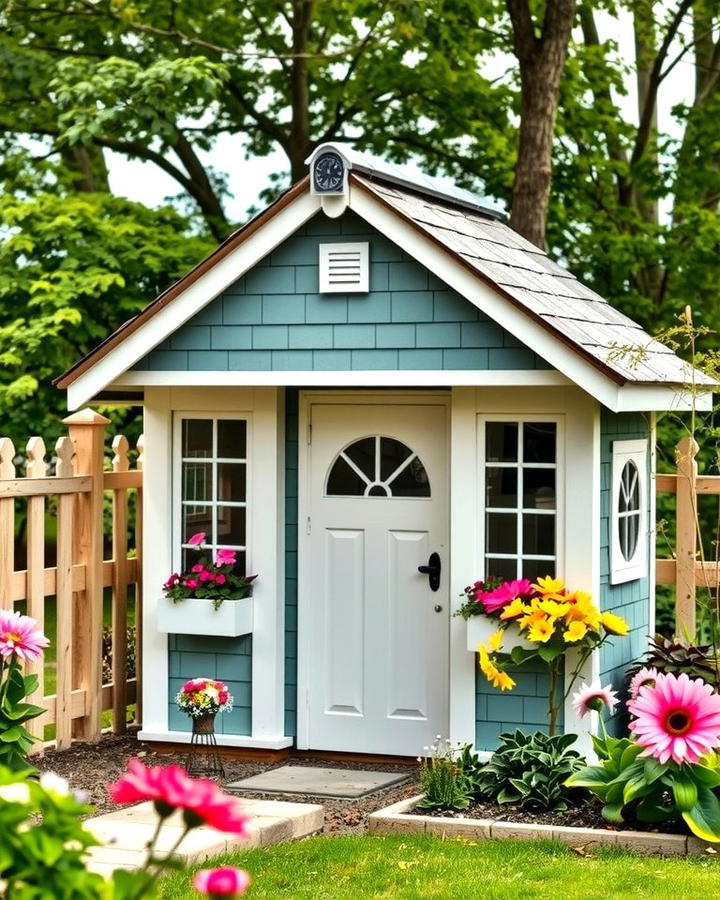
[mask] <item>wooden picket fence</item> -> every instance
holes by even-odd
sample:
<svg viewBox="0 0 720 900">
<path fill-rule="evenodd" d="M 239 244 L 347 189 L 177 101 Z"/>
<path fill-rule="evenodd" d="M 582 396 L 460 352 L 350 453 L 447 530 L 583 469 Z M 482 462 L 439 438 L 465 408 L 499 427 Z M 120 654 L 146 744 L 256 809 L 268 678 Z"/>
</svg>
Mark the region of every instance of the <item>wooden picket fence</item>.
<svg viewBox="0 0 720 900">
<path fill-rule="evenodd" d="M 693 639 L 696 634 L 696 597 L 698 589 L 717 591 L 720 586 L 720 553 L 715 553 L 715 559 L 708 561 L 699 558 L 699 534 L 698 497 L 704 495 L 720 495 L 720 475 L 699 475 L 696 457 L 700 448 L 694 439 L 686 436 L 676 446 L 676 472 L 672 474 L 658 474 L 656 478 L 656 491 L 676 494 L 676 546 L 673 559 L 656 559 L 656 580 L 658 584 L 675 586 L 676 605 L 675 610 L 676 633 L 682 638 Z"/>
<path fill-rule="evenodd" d="M 46 597 L 55 597 L 57 624 L 54 640 L 56 651 L 56 693 L 45 696 L 43 659 L 27 664 L 27 669 L 39 676 L 39 688 L 30 700 L 46 708 L 45 714 L 30 723 L 32 734 L 42 739 L 45 725 L 55 724 L 57 748 L 68 748 L 73 739 L 92 741 L 100 738 L 103 711 L 112 710 L 112 731 L 125 732 L 129 705 L 136 703 L 136 718 L 139 722 L 141 653 L 135 653 L 137 678 L 126 679 L 128 598 L 134 585 L 137 648 L 140 644 L 143 446 L 140 438 L 136 468 L 130 470 L 127 439 L 120 434 L 113 439 L 111 471 L 104 470 L 105 429 L 110 420 L 87 408 L 64 419 L 69 434 L 56 442 L 53 462 L 47 465 L 44 440 L 34 436 L 27 441 L 25 477 L 16 477 L 16 450 L 9 438 L 0 438 L 0 609 L 13 609 L 17 601 L 26 601 L 26 611 L 44 627 Z M 112 683 L 102 684 L 103 589 L 112 591 Z M 15 542 L 16 504 L 26 502 L 26 569 L 15 571 Z M 56 516 L 56 566 L 46 567 L 47 528 L 45 519 L 49 512 Z M 111 493 L 112 512 L 111 559 L 104 559 L 104 506 L 106 493 Z M 130 552 L 128 533 L 128 504 L 131 491 L 136 491 L 134 553 Z"/>
</svg>

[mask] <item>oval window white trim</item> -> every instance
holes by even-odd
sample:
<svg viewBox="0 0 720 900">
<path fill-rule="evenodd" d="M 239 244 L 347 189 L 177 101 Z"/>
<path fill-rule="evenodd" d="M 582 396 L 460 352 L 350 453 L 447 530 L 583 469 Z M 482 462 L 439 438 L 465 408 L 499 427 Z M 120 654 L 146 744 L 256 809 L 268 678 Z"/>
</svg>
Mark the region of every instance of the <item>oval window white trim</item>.
<svg viewBox="0 0 720 900">
<path fill-rule="evenodd" d="M 648 442 L 644 440 L 613 441 L 612 446 L 611 486 L 609 519 L 610 536 L 610 584 L 619 584 L 645 577 L 648 572 Z M 633 542 L 628 541 L 628 530 L 631 525 L 637 524 L 637 535 Z M 629 484 L 626 475 L 637 473 L 637 484 Z"/>
</svg>

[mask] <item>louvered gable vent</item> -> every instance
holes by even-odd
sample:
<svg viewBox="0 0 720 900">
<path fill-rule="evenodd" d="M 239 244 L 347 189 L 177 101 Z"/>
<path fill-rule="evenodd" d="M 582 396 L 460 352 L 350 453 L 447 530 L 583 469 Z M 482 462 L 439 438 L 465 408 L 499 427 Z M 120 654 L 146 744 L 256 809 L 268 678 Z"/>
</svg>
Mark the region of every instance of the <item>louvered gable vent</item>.
<svg viewBox="0 0 720 900">
<path fill-rule="evenodd" d="M 319 293 L 367 293 L 369 289 L 369 243 L 362 243 L 319 244 Z"/>
</svg>

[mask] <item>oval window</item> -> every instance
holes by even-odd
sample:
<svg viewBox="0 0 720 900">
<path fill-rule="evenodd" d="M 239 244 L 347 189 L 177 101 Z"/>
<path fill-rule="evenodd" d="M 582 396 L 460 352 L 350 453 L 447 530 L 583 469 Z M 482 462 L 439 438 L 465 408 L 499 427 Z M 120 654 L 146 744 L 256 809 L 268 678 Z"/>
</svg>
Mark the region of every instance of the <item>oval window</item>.
<svg viewBox="0 0 720 900">
<path fill-rule="evenodd" d="M 416 453 L 403 443 L 393 438 L 377 435 L 356 440 L 340 451 L 329 471 L 325 493 L 330 496 L 395 497 L 430 497 L 431 493 L 428 475 L 424 466 Z"/>
<path fill-rule="evenodd" d="M 636 552 L 639 538 L 641 514 L 640 505 L 640 482 L 638 468 L 632 460 L 628 460 L 625 464 L 621 473 L 618 496 L 618 535 L 621 553 L 626 561 L 632 560 Z"/>
</svg>

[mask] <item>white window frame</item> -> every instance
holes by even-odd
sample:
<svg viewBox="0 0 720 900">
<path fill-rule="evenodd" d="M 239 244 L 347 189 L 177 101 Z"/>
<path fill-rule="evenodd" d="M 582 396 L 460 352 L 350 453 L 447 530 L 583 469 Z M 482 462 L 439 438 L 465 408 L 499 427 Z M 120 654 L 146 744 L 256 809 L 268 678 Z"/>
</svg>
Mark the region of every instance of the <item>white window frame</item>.
<svg viewBox="0 0 720 900">
<path fill-rule="evenodd" d="M 214 519 L 216 507 L 221 506 L 246 507 L 246 533 L 244 546 L 219 543 L 215 545 L 210 541 L 205 541 L 212 557 L 221 546 L 245 553 L 246 574 L 252 573 L 252 522 L 251 518 L 253 474 L 252 469 L 252 452 L 253 440 L 251 415 L 221 411 L 217 412 L 183 412 L 176 411 L 174 415 L 173 464 L 173 487 L 172 491 L 173 523 L 172 557 L 174 571 L 181 571 L 183 546 L 182 537 L 182 512 L 183 508 L 182 485 L 182 464 L 187 459 L 182 456 L 182 423 L 186 420 L 207 420 L 215 422 L 222 420 L 246 421 L 246 455 L 244 459 L 246 470 L 246 499 L 241 502 L 229 501 L 217 502 L 216 474 L 213 474 L 213 498 L 204 504 L 199 502 L 194 505 L 206 505 L 212 507 Z M 215 457 L 202 458 L 213 465 L 213 473 L 216 473 L 217 463 L 225 461 L 225 458 Z M 239 457 L 231 461 L 239 463 L 243 460 Z"/>
<path fill-rule="evenodd" d="M 488 466 L 512 467 L 520 464 L 500 464 L 493 462 L 488 463 L 486 457 L 486 425 L 490 422 L 502 422 L 517 423 L 520 428 L 526 423 L 544 422 L 556 424 L 556 460 L 554 466 L 550 464 L 532 464 L 534 468 L 555 468 L 556 473 L 555 524 L 555 553 L 554 560 L 556 577 L 564 577 L 564 547 L 562 539 L 565 512 L 564 417 L 557 415 L 485 414 L 478 417 L 479 430 L 478 437 L 478 457 L 480 470 L 478 481 L 479 492 L 478 503 L 478 539 L 477 558 L 480 564 L 481 578 L 487 577 L 486 564 L 488 555 L 498 558 L 520 558 L 520 554 L 509 555 L 488 553 L 486 547 L 486 533 L 487 517 L 486 490 L 487 486 L 486 471 Z M 532 560 L 541 560 L 547 558 L 543 555 L 527 554 L 523 557 Z M 517 513 L 522 507 L 502 509 L 506 512 Z M 518 515 L 518 529 L 523 519 Z"/>
<path fill-rule="evenodd" d="M 348 294 L 353 293 L 367 293 L 369 289 L 369 242 L 345 242 L 343 243 L 319 243 L 319 255 L 318 259 L 319 271 L 319 293 L 323 294 L 332 293 Z M 358 280 L 350 283 L 334 282 L 330 280 L 329 266 L 331 255 L 337 253 L 350 253 L 358 255 Z"/>
<path fill-rule="evenodd" d="M 648 440 L 643 440 L 612 441 L 611 483 L 609 519 L 610 571 L 610 583 L 616 585 L 639 579 L 647 575 L 648 541 Z M 639 514 L 638 539 L 632 558 L 626 560 L 621 549 L 619 505 L 622 473 L 628 462 L 632 462 L 637 469 L 639 477 Z"/>
</svg>

